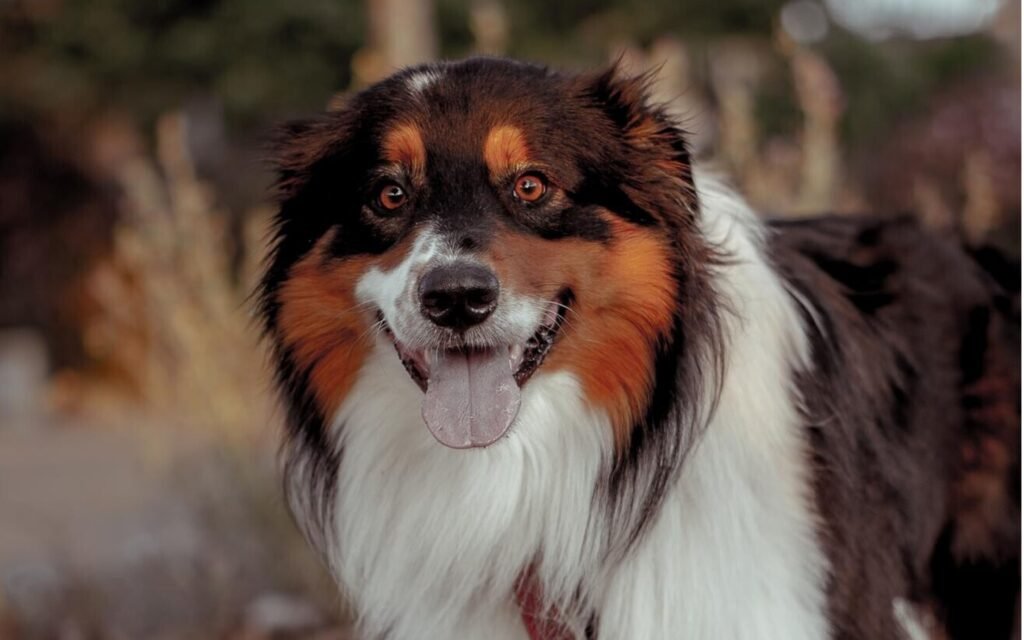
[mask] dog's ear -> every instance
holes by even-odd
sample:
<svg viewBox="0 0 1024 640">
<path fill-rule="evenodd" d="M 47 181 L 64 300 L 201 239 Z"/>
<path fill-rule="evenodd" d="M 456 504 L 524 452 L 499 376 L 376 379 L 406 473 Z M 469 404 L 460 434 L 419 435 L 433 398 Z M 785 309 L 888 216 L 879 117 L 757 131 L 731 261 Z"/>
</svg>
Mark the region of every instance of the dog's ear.
<svg viewBox="0 0 1024 640">
<path fill-rule="evenodd" d="M 325 114 L 315 118 L 291 122 L 280 126 L 270 144 L 268 162 L 276 174 L 276 194 L 279 206 L 271 230 L 264 274 L 258 291 L 259 308 L 269 332 L 275 326 L 277 310 L 276 291 L 291 266 L 304 255 L 327 230 L 339 223 L 341 211 L 346 201 L 345 179 L 352 174 L 352 164 L 358 152 L 353 146 L 353 134 L 358 115 L 349 109 Z"/>
<path fill-rule="evenodd" d="M 687 209 L 696 211 L 696 202 L 693 190 L 691 157 L 685 133 L 662 106 L 652 102 L 651 91 L 657 69 L 638 75 L 627 74 L 617 62 L 602 72 L 587 79 L 584 91 L 587 97 L 600 108 L 625 146 L 636 171 L 646 173 L 641 182 L 657 182 L 670 181 L 683 196 Z"/>
<path fill-rule="evenodd" d="M 625 71 L 620 63 L 616 62 L 600 72 L 586 78 L 586 91 L 616 126 L 624 132 L 634 129 L 642 122 L 650 100 L 650 89 L 654 79 L 653 72 L 638 74 L 630 74 Z"/>
<path fill-rule="evenodd" d="M 316 166 L 331 157 L 344 152 L 351 130 L 351 117 L 345 110 L 328 113 L 319 117 L 288 122 L 277 129 L 271 143 L 270 156 L 272 167 L 276 175 L 276 184 L 278 199 L 285 201 L 297 195 L 309 181 Z"/>
<path fill-rule="evenodd" d="M 642 150 L 652 151 L 670 160 L 689 165 L 690 157 L 684 132 L 667 113 L 664 107 L 653 102 L 651 88 L 656 79 L 657 68 L 638 75 L 626 73 L 618 62 L 589 79 L 587 90 L 592 99 L 596 101 L 610 120 L 631 145 Z"/>
</svg>

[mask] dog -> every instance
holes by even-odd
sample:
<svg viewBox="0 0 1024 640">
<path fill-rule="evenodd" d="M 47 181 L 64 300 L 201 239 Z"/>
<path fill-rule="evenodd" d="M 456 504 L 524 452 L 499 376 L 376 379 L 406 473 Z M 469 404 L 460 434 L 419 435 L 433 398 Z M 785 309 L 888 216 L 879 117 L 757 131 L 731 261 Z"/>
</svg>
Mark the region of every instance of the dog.
<svg viewBox="0 0 1024 640">
<path fill-rule="evenodd" d="M 829 217 L 776 222 L 761 219 L 725 182 L 693 165 L 683 130 L 648 98 L 648 81 L 612 69 L 578 75 L 515 61 L 481 58 L 411 67 L 360 92 L 330 114 L 285 126 L 274 153 L 279 203 L 272 247 L 259 292 L 259 308 L 288 417 L 283 456 L 286 494 L 297 520 L 351 602 L 362 638 L 837 639 L 1010 638 L 1019 599 L 1019 297 L 1004 286 L 997 260 L 900 217 Z"/>
</svg>

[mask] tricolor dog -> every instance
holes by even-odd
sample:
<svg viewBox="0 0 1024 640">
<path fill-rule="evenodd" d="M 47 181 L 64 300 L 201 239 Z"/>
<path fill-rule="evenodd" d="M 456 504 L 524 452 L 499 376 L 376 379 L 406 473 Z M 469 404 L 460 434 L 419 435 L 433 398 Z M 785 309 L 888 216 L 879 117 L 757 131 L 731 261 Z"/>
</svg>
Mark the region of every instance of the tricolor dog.
<svg viewBox="0 0 1024 640">
<path fill-rule="evenodd" d="M 286 128 L 276 154 L 280 203 L 275 238 L 260 292 L 260 309 L 287 412 L 286 489 L 297 518 L 357 612 L 360 637 L 376 639 L 619 639 L 756 640 L 1010 638 L 1015 623 L 1019 577 L 1019 380 L 1017 294 L 1000 285 L 992 260 L 902 218 L 833 217 L 785 222 L 764 221 L 726 184 L 694 167 L 684 133 L 646 96 L 645 82 L 613 71 L 579 75 L 501 59 L 475 59 L 407 69 L 355 95 L 339 110 Z"/>
</svg>

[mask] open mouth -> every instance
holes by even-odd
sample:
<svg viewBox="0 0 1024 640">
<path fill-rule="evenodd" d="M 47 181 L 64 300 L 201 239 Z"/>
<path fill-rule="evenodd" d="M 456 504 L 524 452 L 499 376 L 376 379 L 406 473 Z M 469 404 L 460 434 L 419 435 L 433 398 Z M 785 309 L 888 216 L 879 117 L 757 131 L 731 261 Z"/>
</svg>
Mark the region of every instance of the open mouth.
<svg viewBox="0 0 1024 640">
<path fill-rule="evenodd" d="M 432 350 L 428 349 L 412 350 L 399 343 L 385 323 L 385 331 L 392 340 L 403 364 L 412 379 L 425 393 L 421 412 L 428 428 L 439 442 L 453 448 L 484 447 L 496 441 L 506 433 L 518 413 L 521 388 L 540 367 L 555 342 L 572 301 L 571 291 L 565 290 L 549 303 L 536 331 L 525 343 L 519 344 Z"/>
</svg>

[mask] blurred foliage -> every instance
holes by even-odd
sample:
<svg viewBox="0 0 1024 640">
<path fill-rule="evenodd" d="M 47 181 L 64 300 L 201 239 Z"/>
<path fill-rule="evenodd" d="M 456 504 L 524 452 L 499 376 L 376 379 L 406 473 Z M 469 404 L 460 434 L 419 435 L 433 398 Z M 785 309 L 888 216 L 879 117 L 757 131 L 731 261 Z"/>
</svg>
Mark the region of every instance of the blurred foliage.
<svg viewBox="0 0 1024 640">
<path fill-rule="evenodd" d="M 300 2 L 257 0 L 18 0 L 0 8 L 0 72 L 6 80 L 0 92 L 0 113 L 31 118 L 40 112 L 85 117 L 101 109 L 118 108 L 150 124 L 161 113 L 198 97 L 214 97 L 223 105 L 228 124 L 245 127 L 260 124 L 286 113 L 319 110 L 333 93 L 350 86 L 352 57 L 365 43 L 365 6 L 361 0 L 308 0 Z M 675 0 L 570 0 L 555 3 L 543 0 L 520 0 L 506 5 L 510 55 L 575 66 L 600 64 L 609 58 L 609 45 L 628 42 L 643 44 L 665 34 L 682 37 L 700 58 L 704 46 L 724 36 L 771 39 L 781 0 L 721 0 L 695 7 Z M 878 134 L 891 122 L 921 106 L 926 97 L 951 79 L 990 67 L 999 53 L 994 42 L 983 36 L 934 41 L 873 43 L 835 28 L 819 48 L 842 79 L 849 106 L 842 130 L 847 140 Z M 767 134 L 793 131 L 798 125 L 799 111 L 785 78 L 785 68 L 779 63 L 758 95 L 758 113 Z M 471 3 L 466 0 L 437 0 L 437 24 L 444 56 L 456 57 L 473 53 L 474 41 L 470 26 Z"/>
<path fill-rule="evenodd" d="M 843 140 L 848 146 L 856 147 L 858 142 L 877 140 L 884 137 L 887 130 L 926 107 L 929 99 L 943 88 L 976 74 L 998 68 L 1002 50 L 987 36 L 973 36 L 921 42 L 896 41 L 884 43 L 871 42 L 837 28 L 817 49 L 825 58 L 842 82 L 846 104 L 841 129 Z M 764 133 L 770 136 L 789 134 L 799 127 L 803 117 L 792 91 L 788 77 L 789 70 L 782 60 L 767 61 L 764 81 L 757 88 L 757 118 Z"/>
<path fill-rule="evenodd" d="M 870 42 L 849 33 L 838 31 L 822 45 L 822 51 L 842 81 L 847 101 L 847 117 L 843 119 L 842 132 L 846 141 L 853 144 L 864 138 L 872 139 L 883 135 L 886 127 L 925 107 L 928 99 L 941 89 L 969 76 L 999 67 L 996 63 L 1003 54 L 996 43 L 986 36 L 973 36 L 920 42 L 894 41 L 882 44 Z"/>
<path fill-rule="evenodd" d="M 784 2 L 777 0 L 720 0 L 714 3 L 704 3 L 697 9 L 694 5 L 674 0 L 576 0 L 554 3 L 541 0 L 517 1 L 509 13 L 512 49 L 510 53 L 530 58 L 568 62 L 596 63 L 607 58 L 607 44 L 630 40 L 645 45 L 655 38 L 670 33 L 698 42 L 717 38 L 726 35 L 754 35 L 769 36 L 772 32 L 774 17 Z"/>
<path fill-rule="evenodd" d="M 4 75 L 14 84 L 5 90 L 9 109 L 36 110 L 75 109 L 86 113 L 114 105 L 149 120 L 196 95 L 214 95 L 223 104 L 230 120 L 250 121 L 262 114 L 320 107 L 331 93 L 348 85 L 351 76 L 349 61 L 363 38 L 363 4 L 357 0 L 326 0 L 282 3 L 271 0 L 68 0 L 52 11 L 37 2 L 17 2 L 0 11 L 0 53 Z"/>
</svg>

